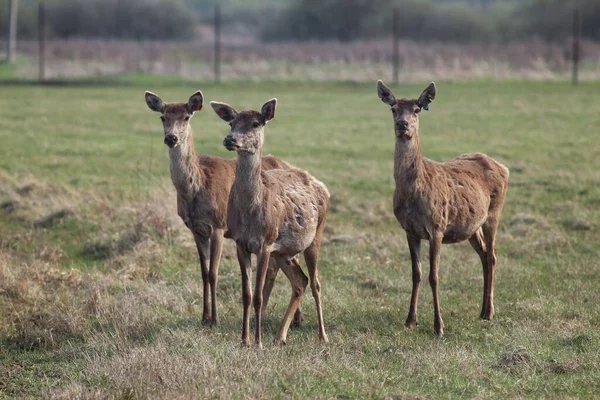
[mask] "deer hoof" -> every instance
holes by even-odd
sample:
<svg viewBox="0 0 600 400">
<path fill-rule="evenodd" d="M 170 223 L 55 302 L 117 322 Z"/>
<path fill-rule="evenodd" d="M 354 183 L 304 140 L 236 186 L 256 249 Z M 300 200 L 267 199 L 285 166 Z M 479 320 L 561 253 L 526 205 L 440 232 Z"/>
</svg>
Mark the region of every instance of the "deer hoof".
<svg viewBox="0 0 600 400">
<path fill-rule="evenodd" d="M 435 324 L 435 332 L 438 337 L 442 337 L 444 335 L 443 324 L 443 323 L 441 324 Z"/>
</svg>

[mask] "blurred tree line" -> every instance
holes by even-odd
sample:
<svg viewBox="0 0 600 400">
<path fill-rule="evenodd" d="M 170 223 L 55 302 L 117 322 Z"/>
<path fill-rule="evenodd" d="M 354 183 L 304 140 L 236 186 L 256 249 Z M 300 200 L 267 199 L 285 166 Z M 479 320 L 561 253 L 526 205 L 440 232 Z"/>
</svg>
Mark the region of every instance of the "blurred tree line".
<svg viewBox="0 0 600 400">
<path fill-rule="evenodd" d="M 575 6 L 581 10 L 582 34 L 585 38 L 600 40 L 600 0 L 224 0 L 46 0 L 48 30 L 51 37 L 61 38 L 76 37 L 148 39 L 190 39 L 194 34 L 194 27 L 200 22 L 211 23 L 214 6 L 221 3 L 225 31 L 258 36 L 265 40 L 308 40 L 329 39 L 346 41 L 389 36 L 391 32 L 392 9 L 397 6 L 399 13 L 399 32 L 401 37 L 421 41 L 429 40 L 463 42 L 512 41 L 536 37 L 547 40 L 563 40 L 572 34 L 572 12 Z M 34 38 L 37 33 L 37 0 L 20 0 L 18 33 L 20 38 Z M 6 0 L 0 0 L 0 36 L 6 32 Z"/>
<path fill-rule="evenodd" d="M 591 39 L 600 40 L 600 0 L 594 0 L 430 0 L 293 0 L 288 7 L 271 19 L 272 23 L 265 26 L 261 32 L 263 39 L 309 40 L 318 39 L 336 39 L 344 41 L 391 35 L 392 10 L 395 6 L 398 10 L 400 37 L 419 41 L 424 40 L 466 42 L 489 41 L 509 41 L 535 37 L 548 40 L 563 40 L 572 34 L 572 16 L 575 6 L 581 10 L 582 36 Z"/>
<path fill-rule="evenodd" d="M 187 5 L 181 0 L 45 0 L 46 10 L 46 24 L 50 37 L 59 38 L 76 37 L 80 38 L 153 39 L 183 39 L 192 35 L 197 21 Z M 37 6 L 40 2 L 36 0 L 19 0 L 18 27 L 18 38 L 35 38 L 37 34 Z M 0 0 L 0 33 L 6 32 L 7 0 Z"/>
</svg>

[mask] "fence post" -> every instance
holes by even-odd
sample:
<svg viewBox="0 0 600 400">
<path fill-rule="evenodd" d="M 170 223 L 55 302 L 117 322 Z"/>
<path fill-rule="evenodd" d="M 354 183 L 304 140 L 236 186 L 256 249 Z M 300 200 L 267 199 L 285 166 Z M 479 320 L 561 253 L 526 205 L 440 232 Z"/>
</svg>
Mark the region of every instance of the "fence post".
<svg viewBox="0 0 600 400">
<path fill-rule="evenodd" d="M 572 70 L 572 83 L 575 87 L 578 83 L 578 74 L 580 58 L 580 41 L 581 27 L 580 20 L 579 11 L 576 7 L 573 14 L 573 31 L 572 54 L 573 59 Z"/>
<path fill-rule="evenodd" d="M 214 33 L 215 37 L 214 48 L 214 78 L 216 83 L 220 82 L 221 51 L 221 11 L 220 6 L 218 3 L 215 7 L 214 24 Z"/>
<path fill-rule="evenodd" d="M 17 18 L 18 0 L 7 0 L 8 6 L 7 30 L 6 61 L 9 63 L 14 63 L 16 58 L 16 51 L 17 29 Z"/>
<path fill-rule="evenodd" d="M 392 53 L 393 81 L 394 83 L 398 83 L 399 73 L 399 53 L 398 48 L 399 44 L 398 21 L 398 7 L 393 7 L 392 21 L 393 49 Z"/>
<path fill-rule="evenodd" d="M 44 81 L 46 76 L 45 71 L 46 64 L 45 61 L 45 43 L 46 39 L 45 34 L 45 7 L 43 2 L 40 1 L 38 11 L 38 47 L 39 52 L 38 56 L 39 62 L 39 79 L 42 83 Z"/>
</svg>

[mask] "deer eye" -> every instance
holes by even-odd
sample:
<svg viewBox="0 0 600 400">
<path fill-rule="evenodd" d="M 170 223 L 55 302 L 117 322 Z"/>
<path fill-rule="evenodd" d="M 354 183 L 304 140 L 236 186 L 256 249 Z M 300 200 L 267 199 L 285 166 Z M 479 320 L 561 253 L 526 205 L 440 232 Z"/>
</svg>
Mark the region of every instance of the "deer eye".
<svg viewBox="0 0 600 400">
<path fill-rule="evenodd" d="M 260 124 L 259 123 L 258 121 L 254 121 L 252 125 L 253 128 L 258 128 Z"/>
<path fill-rule="evenodd" d="M 189 121 L 190 117 L 188 116 L 187 115 L 184 119 L 184 121 L 187 121 L 185 122 Z"/>
<path fill-rule="evenodd" d="M 421 108 L 419 107 L 415 109 L 414 112 L 415 113 L 417 114 L 421 112 Z"/>
</svg>

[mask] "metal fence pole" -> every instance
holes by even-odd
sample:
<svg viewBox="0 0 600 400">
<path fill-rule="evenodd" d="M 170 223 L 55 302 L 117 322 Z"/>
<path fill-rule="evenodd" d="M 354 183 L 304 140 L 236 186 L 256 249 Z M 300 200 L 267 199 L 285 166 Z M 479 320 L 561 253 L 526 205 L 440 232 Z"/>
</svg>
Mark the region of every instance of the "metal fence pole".
<svg viewBox="0 0 600 400">
<path fill-rule="evenodd" d="M 220 83 L 221 73 L 220 69 L 221 67 L 221 11 L 220 6 L 218 3 L 215 7 L 214 24 L 214 33 L 215 37 L 214 48 L 214 78 L 216 83 Z"/>
<path fill-rule="evenodd" d="M 38 56 L 39 62 L 39 79 L 42 83 L 45 80 L 46 76 L 45 72 L 46 68 L 45 57 L 45 46 L 46 42 L 45 31 L 45 7 L 43 2 L 40 2 L 38 10 L 38 48 L 39 52 Z"/>
<path fill-rule="evenodd" d="M 392 66 L 393 82 L 398 84 L 399 76 L 399 51 L 398 46 L 399 48 L 398 17 L 398 11 L 397 7 L 393 7 L 392 22 L 393 47 L 392 52 Z"/>
<path fill-rule="evenodd" d="M 575 87 L 578 83 L 580 56 L 580 45 L 581 25 L 579 11 L 576 7 L 573 14 L 573 31 L 572 54 L 573 59 L 572 68 L 572 83 Z"/>
<path fill-rule="evenodd" d="M 7 63 L 14 63 L 16 58 L 16 51 L 17 29 L 17 20 L 18 0 L 8 0 L 7 38 L 6 59 Z"/>
</svg>

